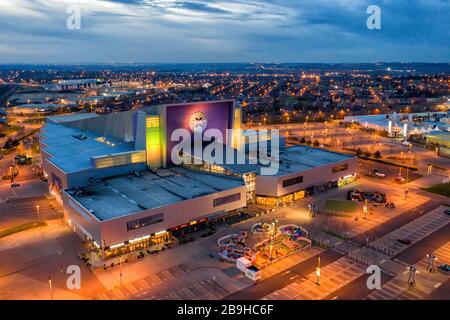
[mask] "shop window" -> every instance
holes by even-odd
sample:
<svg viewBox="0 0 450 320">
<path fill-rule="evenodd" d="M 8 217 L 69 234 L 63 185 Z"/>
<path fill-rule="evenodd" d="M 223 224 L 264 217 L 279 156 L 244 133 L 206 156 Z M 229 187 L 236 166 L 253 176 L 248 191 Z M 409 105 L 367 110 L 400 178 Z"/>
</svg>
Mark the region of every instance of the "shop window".
<svg viewBox="0 0 450 320">
<path fill-rule="evenodd" d="M 295 192 L 293 195 L 294 201 L 296 201 L 304 198 L 305 196 L 305 190 L 300 190 L 302 191 Z"/>
<path fill-rule="evenodd" d="M 292 202 L 293 200 L 293 194 L 290 194 L 280 197 L 280 202 L 281 204 L 288 203 Z"/>
<path fill-rule="evenodd" d="M 267 206 L 271 206 L 273 207 L 277 205 L 278 203 L 278 199 L 274 197 L 256 197 L 256 203 L 262 205 Z"/>
</svg>

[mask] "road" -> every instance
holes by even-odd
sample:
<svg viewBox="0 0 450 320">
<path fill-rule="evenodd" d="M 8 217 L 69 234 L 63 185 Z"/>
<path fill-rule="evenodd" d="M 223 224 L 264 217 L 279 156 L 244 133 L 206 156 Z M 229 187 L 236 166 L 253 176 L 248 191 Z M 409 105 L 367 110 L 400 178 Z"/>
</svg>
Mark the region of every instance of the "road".
<svg viewBox="0 0 450 320">
<path fill-rule="evenodd" d="M 279 274 L 257 283 L 250 287 L 225 297 L 224 300 L 255 300 L 263 298 L 263 297 L 292 283 L 292 278 L 296 276 L 300 278 L 304 278 L 315 270 L 317 263 L 317 257 L 313 257 L 294 266 Z M 343 254 L 332 249 L 329 249 L 321 254 L 321 266 L 325 266 L 341 258 L 345 254 Z"/>
<path fill-rule="evenodd" d="M 449 241 L 450 229 L 450 224 L 448 224 L 434 232 L 430 235 L 404 250 L 399 254 L 394 258 L 408 264 L 413 264 L 423 258 L 428 254 L 431 253 Z M 443 261 L 440 263 L 446 263 L 450 264 L 450 261 Z"/>
<path fill-rule="evenodd" d="M 429 253 L 433 252 L 449 241 L 450 228 L 450 224 L 449 224 L 407 248 L 394 258 L 408 265 L 417 263 Z M 350 300 L 361 300 L 373 291 L 367 288 L 366 283 L 368 275 L 363 275 L 354 281 L 327 296 L 325 299 Z M 450 290 L 450 279 L 430 295 L 430 298 L 439 299 L 445 298 L 450 299 L 449 291 L 445 292 L 446 288 Z M 383 286 L 395 277 L 382 272 L 381 284 Z M 441 261 L 441 263 L 450 263 L 450 261 Z"/>
<path fill-rule="evenodd" d="M 253 300 L 260 299 L 275 291 L 280 289 L 292 283 L 293 277 L 297 276 L 301 279 L 304 278 L 315 270 L 317 259 L 318 258 L 314 257 L 300 263 L 284 272 L 261 281 L 248 288 L 230 295 L 224 298 L 226 300 Z M 398 228 L 434 209 L 442 204 L 436 201 L 428 201 L 423 205 L 407 211 L 396 217 L 368 231 L 354 237 L 351 241 L 362 245 L 366 242 L 366 238 L 376 236 L 377 238 L 389 233 Z M 333 249 L 329 249 L 321 254 L 321 266 L 322 268 L 344 256 L 344 254 L 336 251 Z M 344 290 L 339 294 L 344 295 L 346 291 L 345 286 L 340 290 Z M 384 281 L 390 280 L 385 275 Z M 363 281 L 364 276 L 357 281 Z M 352 285 L 358 286 L 358 283 Z M 350 287 L 346 290 L 351 290 Z"/>
</svg>

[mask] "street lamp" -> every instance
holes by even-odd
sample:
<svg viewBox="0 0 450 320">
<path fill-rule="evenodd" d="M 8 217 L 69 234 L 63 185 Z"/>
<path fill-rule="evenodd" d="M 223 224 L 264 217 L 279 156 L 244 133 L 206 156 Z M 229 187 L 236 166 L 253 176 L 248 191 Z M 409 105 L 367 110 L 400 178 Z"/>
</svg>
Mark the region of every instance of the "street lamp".
<svg viewBox="0 0 450 320">
<path fill-rule="evenodd" d="M 316 284 L 320 286 L 320 273 L 321 275 L 320 265 L 321 259 L 320 254 L 317 258 L 316 276 L 317 277 Z"/>
<path fill-rule="evenodd" d="M 407 170 L 406 175 L 406 182 L 405 197 L 406 201 L 408 198 L 408 194 L 409 190 L 408 192 L 409 175 L 409 168 L 407 163 L 406 172 Z"/>
<path fill-rule="evenodd" d="M 38 218 L 38 222 L 41 223 L 40 210 L 40 205 L 36 205 L 37 214 Z"/>
<path fill-rule="evenodd" d="M 51 300 L 53 300 L 53 291 L 52 284 L 52 280 L 51 276 L 48 276 L 48 281 L 50 296 Z"/>
<path fill-rule="evenodd" d="M 368 205 L 368 199 L 365 199 L 363 208 L 364 216 L 364 217 L 362 218 L 367 219 Z"/>
<path fill-rule="evenodd" d="M 432 253 L 428 254 L 427 253 L 428 262 L 427 266 L 427 270 L 431 273 L 433 273 L 435 271 L 434 267 L 434 263 L 438 260 L 436 256 Z"/>
<path fill-rule="evenodd" d="M 62 257 L 62 251 L 58 251 L 59 260 L 60 264 L 60 272 L 63 273 L 63 268 L 62 259 L 61 255 Z"/>
<path fill-rule="evenodd" d="M 414 265 L 410 265 L 412 266 L 408 267 L 409 273 L 408 280 L 408 284 L 411 286 L 415 286 L 416 283 L 415 276 L 417 272 L 417 270 L 415 266 Z"/>
<path fill-rule="evenodd" d="M 120 285 L 123 285 L 123 281 L 122 270 L 122 256 L 120 256 L 119 259 L 120 276 Z"/>
</svg>

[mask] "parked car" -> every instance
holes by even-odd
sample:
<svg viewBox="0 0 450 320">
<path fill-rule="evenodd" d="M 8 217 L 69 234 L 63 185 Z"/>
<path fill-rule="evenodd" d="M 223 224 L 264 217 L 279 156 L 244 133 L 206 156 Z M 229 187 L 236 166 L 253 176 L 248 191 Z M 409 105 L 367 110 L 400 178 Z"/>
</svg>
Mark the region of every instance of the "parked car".
<svg viewBox="0 0 450 320">
<path fill-rule="evenodd" d="M 411 244 L 411 240 L 410 240 L 406 238 L 401 238 L 403 239 L 397 239 L 398 242 L 406 245 L 410 245 Z"/>
<path fill-rule="evenodd" d="M 386 173 L 385 173 L 378 169 L 373 169 L 372 171 L 375 176 L 380 177 L 386 177 Z"/>
<path fill-rule="evenodd" d="M 446 210 L 443 212 L 447 215 L 450 215 L 450 210 Z"/>
<path fill-rule="evenodd" d="M 21 185 L 18 183 L 12 183 L 11 186 L 11 188 L 18 187 Z"/>
<path fill-rule="evenodd" d="M 446 264 L 442 264 L 438 266 L 438 269 L 442 272 L 446 274 L 450 274 L 450 265 Z"/>
</svg>

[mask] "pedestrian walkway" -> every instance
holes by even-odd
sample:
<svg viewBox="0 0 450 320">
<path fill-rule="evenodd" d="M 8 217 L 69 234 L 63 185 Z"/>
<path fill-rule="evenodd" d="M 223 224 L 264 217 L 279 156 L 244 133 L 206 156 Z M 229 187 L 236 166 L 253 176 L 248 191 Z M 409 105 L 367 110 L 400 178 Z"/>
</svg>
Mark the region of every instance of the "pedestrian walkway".
<svg viewBox="0 0 450 320">
<path fill-rule="evenodd" d="M 178 277 L 183 275 L 187 273 L 187 269 L 184 264 L 180 264 L 175 266 L 158 272 L 132 282 L 126 284 L 120 287 L 120 279 L 118 279 L 118 284 L 117 288 L 110 290 L 93 297 L 94 300 L 108 300 L 125 299 L 136 298 L 135 295 L 144 293 L 170 280 Z"/>
<path fill-rule="evenodd" d="M 160 298 L 155 296 L 146 299 L 151 300 L 155 299 L 162 300 L 218 300 L 231 293 L 216 281 L 211 279 L 206 279 L 196 283 L 192 283 L 190 286 L 182 288 L 178 288 L 167 295 Z"/>
<path fill-rule="evenodd" d="M 282 272 L 306 260 L 323 252 L 321 248 L 314 246 L 307 250 L 299 252 L 288 257 L 282 259 L 262 269 L 262 278 L 265 279 Z"/>
<path fill-rule="evenodd" d="M 360 264 L 353 261 L 346 257 L 342 257 L 334 262 L 321 268 L 320 285 L 316 285 L 317 277 L 316 272 L 311 273 L 305 278 L 293 279 L 294 282 L 281 289 L 277 290 L 261 299 L 265 300 L 319 300 L 325 298 L 333 292 L 343 287 L 356 279 L 366 273 L 366 268 Z"/>
<path fill-rule="evenodd" d="M 415 276 L 416 281 L 416 285 L 412 286 L 407 283 L 410 278 L 410 272 L 405 266 L 405 271 L 383 285 L 380 290 L 375 290 L 365 297 L 366 300 L 420 300 L 425 298 L 445 282 L 448 278 L 448 276 L 438 271 L 431 273 L 427 271 L 428 259 L 425 257 L 415 265 L 417 272 Z M 447 242 L 446 244 L 438 249 L 434 253 L 438 260 L 437 263 L 450 263 L 450 242 Z"/>
</svg>

